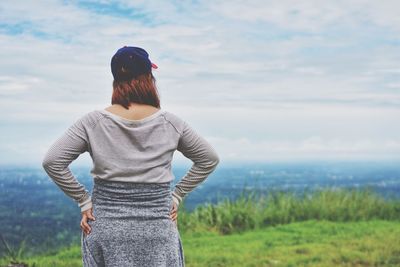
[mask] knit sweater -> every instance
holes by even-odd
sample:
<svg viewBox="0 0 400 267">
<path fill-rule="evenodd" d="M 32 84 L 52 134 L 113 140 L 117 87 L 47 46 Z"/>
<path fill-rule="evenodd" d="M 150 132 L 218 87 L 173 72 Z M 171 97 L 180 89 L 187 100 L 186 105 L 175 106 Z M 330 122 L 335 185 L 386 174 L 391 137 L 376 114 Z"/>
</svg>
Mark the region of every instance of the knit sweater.
<svg viewBox="0 0 400 267">
<path fill-rule="evenodd" d="M 177 182 L 172 193 L 172 199 L 178 206 L 184 197 L 207 178 L 215 169 L 219 162 L 219 158 L 214 148 L 185 121 L 173 113 L 161 109 L 147 117 L 139 120 L 132 120 L 121 117 L 104 109 L 100 109 L 86 113 L 72 124 L 61 137 L 56 140 L 48 150 L 43 159 L 42 165 L 47 174 L 63 192 L 77 203 L 82 212 L 93 207 L 90 192 L 76 178 L 72 173 L 69 167 L 70 163 L 83 153 L 88 152 L 92 158 L 93 166 L 90 172 L 93 179 L 102 179 L 116 181 L 146 183 L 163 183 L 175 180 L 171 167 L 173 155 L 176 150 L 180 151 L 183 155 L 191 160 L 193 164 L 186 174 Z"/>
</svg>

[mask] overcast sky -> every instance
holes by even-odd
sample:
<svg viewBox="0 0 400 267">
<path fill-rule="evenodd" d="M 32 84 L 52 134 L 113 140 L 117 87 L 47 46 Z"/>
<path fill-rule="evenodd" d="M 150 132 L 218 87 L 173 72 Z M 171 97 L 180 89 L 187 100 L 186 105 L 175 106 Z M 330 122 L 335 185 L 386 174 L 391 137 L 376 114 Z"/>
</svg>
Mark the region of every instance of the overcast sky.
<svg viewBox="0 0 400 267">
<path fill-rule="evenodd" d="M 261 1 L 238 1 L 0 1 L 0 152 L 0 164 L 39 164 L 49 146 L 76 120 L 88 111 L 108 107 L 111 101 L 112 83 L 110 60 L 117 49 L 125 45 L 140 46 L 149 52 L 151 60 L 160 67 L 154 71 L 161 98 L 162 109 L 172 112 L 188 122 L 215 147 L 221 158 L 221 164 L 236 161 L 260 161 L 330 159 L 353 160 L 400 160 L 400 22 L 399 1 Z M 89 162 L 89 156 L 86 152 L 76 161 Z M 177 151 L 176 161 L 187 160 Z"/>
</svg>

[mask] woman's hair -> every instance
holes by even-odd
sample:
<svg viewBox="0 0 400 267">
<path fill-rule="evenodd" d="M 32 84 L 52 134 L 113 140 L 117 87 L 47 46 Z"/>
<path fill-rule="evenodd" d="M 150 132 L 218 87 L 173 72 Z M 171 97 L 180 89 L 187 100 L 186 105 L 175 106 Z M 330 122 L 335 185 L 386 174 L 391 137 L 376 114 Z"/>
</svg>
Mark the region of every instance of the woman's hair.
<svg viewBox="0 0 400 267">
<path fill-rule="evenodd" d="M 123 106 L 128 109 L 131 102 L 142 104 L 146 104 L 151 105 L 157 108 L 160 108 L 160 101 L 158 91 L 156 85 L 156 80 L 152 73 L 152 72 L 140 75 L 136 78 L 129 81 L 120 81 L 114 80 L 113 85 L 112 104 L 119 104 Z"/>
</svg>

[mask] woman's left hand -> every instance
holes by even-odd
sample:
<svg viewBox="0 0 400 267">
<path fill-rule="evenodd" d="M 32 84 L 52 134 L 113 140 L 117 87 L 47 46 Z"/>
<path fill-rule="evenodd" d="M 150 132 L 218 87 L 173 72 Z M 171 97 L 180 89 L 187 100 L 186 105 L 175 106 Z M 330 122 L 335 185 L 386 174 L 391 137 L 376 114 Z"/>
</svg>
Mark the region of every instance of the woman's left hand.
<svg viewBox="0 0 400 267">
<path fill-rule="evenodd" d="M 91 209 L 86 210 L 81 213 L 82 215 L 82 219 L 80 225 L 81 229 L 86 233 L 86 235 L 90 234 L 91 230 L 90 225 L 87 223 L 89 219 L 95 221 L 95 218 L 92 213 L 93 212 L 93 208 L 89 208 Z"/>
<path fill-rule="evenodd" d="M 175 224 L 176 225 L 177 225 L 178 209 L 178 208 L 175 202 L 173 200 L 172 203 L 172 208 L 170 212 L 170 217 Z"/>
</svg>

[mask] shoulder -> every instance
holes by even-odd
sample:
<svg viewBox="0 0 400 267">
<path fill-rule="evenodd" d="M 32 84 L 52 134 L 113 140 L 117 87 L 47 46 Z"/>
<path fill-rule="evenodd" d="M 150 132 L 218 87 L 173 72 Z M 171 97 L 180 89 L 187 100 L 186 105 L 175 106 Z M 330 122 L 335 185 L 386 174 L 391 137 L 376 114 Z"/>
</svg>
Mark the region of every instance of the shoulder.
<svg viewBox="0 0 400 267">
<path fill-rule="evenodd" d="M 177 115 L 173 113 L 168 111 L 164 111 L 162 115 L 167 122 L 171 124 L 180 135 L 181 135 L 186 125 L 186 121 L 181 118 Z"/>
<path fill-rule="evenodd" d="M 87 112 L 77 119 L 75 123 L 80 124 L 87 127 L 92 128 L 103 118 L 104 118 L 104 115 L 98 110 L 93 110 L 88 112 Z"/>
</svg>

